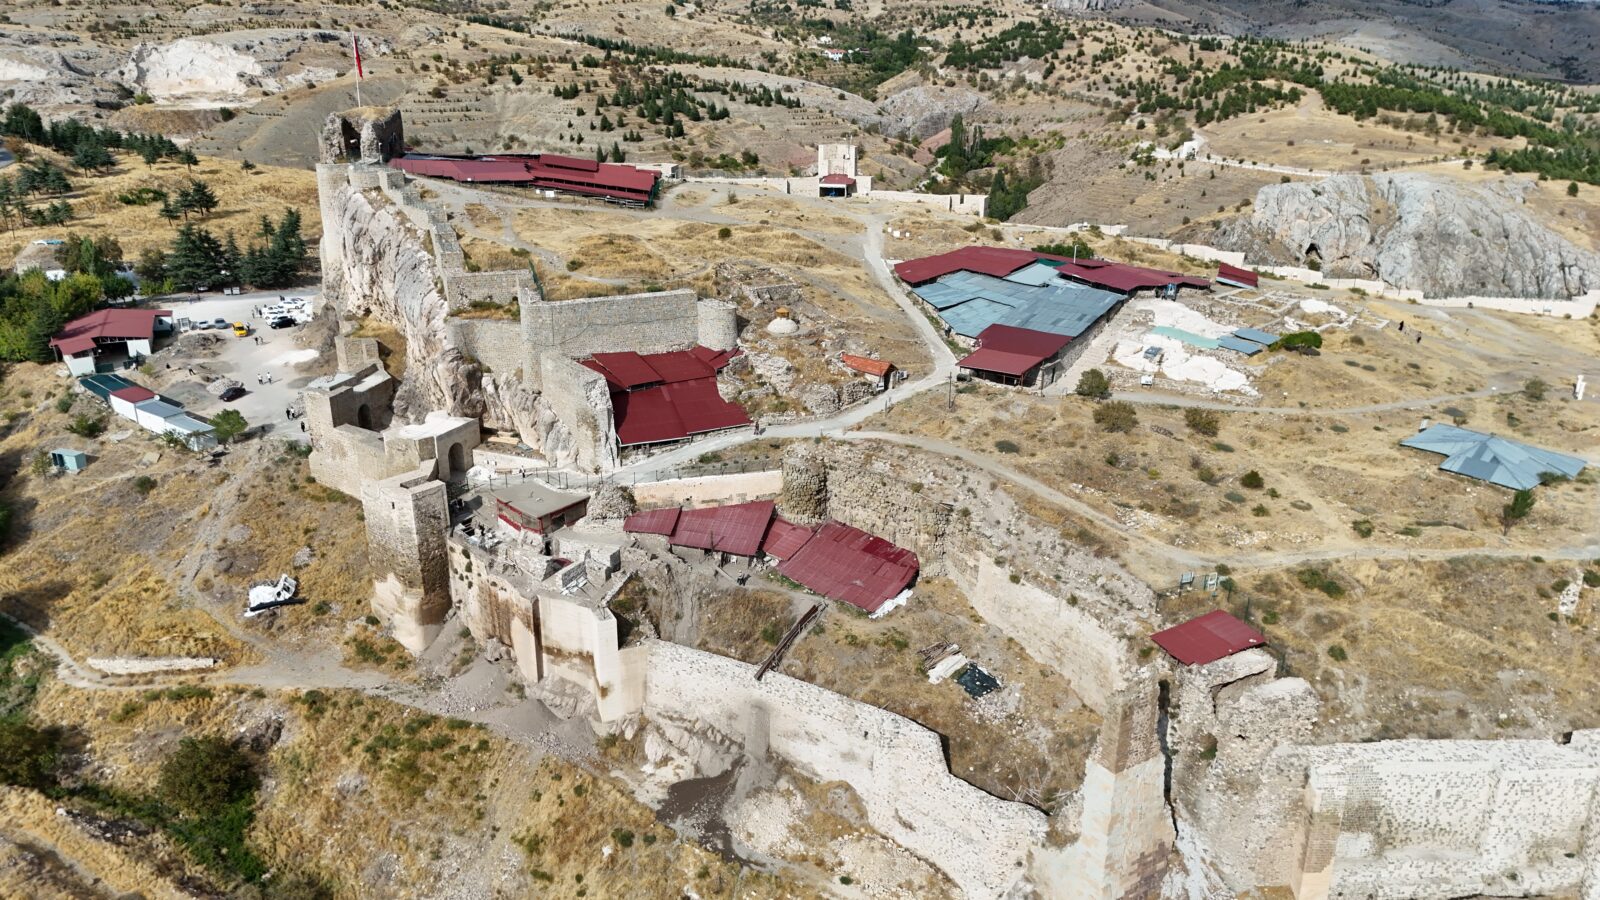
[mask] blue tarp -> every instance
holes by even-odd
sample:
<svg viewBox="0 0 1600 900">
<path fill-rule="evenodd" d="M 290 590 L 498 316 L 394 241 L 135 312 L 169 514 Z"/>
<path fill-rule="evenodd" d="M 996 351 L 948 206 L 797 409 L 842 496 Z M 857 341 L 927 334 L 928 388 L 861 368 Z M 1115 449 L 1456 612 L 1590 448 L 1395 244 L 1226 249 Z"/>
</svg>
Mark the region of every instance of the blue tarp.
<svg viewBox="0 0 1600 900">
<path fill-rule="evenodd" d="M 1204 349 L 1216 349 L 1221 345 L 1218 340 L 1206 337 L 1181 329 L 1169 326 L 1156 326 L 1151 329 L 1151 333 L 1173 338 L 1189 345 Z"/>
<path fill-rule="evenodd" d="M 1218 343 L 1221 348 L 1228 349 L 1248 355 L 1253 355 L 1265 349 L 1261 344 L 1251 340 L 1247 340 L 1235 335 L 1229 335 L 1218 339 Z"/>
<path fill-rule="evenodd" d="M 1446 459 L 1440 464 L 1440 469 L 1517 490 L 1528 489 L 1540 484 L 1540 475 L 1547 472 L 1575 478 L 1587 464 L 1577 457 L 1546 450 L 1509 439 L 1442 424 L 1437 424 L 1401 442 L 1402 446 L 1445 455 Z"/>
<path fill-rule="evenodd" d="M 1270 345 L 1278 340 L 1279 336 L 1274 334 L 1251 328 L 1240 328 L 1235 330 L 1234 335 L 1243 339 L 1266 345 Z"/>
</svg>

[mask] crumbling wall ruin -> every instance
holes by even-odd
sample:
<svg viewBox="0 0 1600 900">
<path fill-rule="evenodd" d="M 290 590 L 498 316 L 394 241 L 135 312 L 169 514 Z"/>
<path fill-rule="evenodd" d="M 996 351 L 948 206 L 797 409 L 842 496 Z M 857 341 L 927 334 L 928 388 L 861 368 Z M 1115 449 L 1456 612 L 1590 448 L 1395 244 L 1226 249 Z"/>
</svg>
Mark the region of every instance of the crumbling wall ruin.
<svg viewBox="0 0 1600 900">
<path fill-rule="evenodd" d="M 1031 807 L 993 797 L 949 774 L 938 735 L 898 715 L 775 672 L 757 682 L 750 664 L 662 641 L 650 641 L 643 711 L 648 719 L 666 721 L 696 733 L 711 732 L 742 747 L 747 755 L 777 754 L 817 781 L 845 781 L 860 795 L 872 827 L 942 869 L 970 898 L 1005 897 L 1026 876 L 1024 865 L 1032 848 L 1044 838 L 1046 817 Z"/>
<path fill-rule="evenodd" d="M 446 486 L 434 478 L 434 465 L 424 463 L 411 472 L 365 485 L 360 493 L 368 539 L 369 559 L 377 583 L 371 604 L 375 614 L 388 622 L 395 639 L 413 653 L 420 653 L 438 635 L 450 606 L 445 538 L 449 523 Z"/>
<path fill-rule="evenodd" d="M 1171 729 L 1177 821 L 1204 858 L 1190 862 L 1213 867 L 1232 889 L 1288 887 L 1299 900 L 1444 898 L 1471 895 L 1600 897 L 1600 731 L 1577 732 L 1565 743 L 1534 740 L 1482 741 L 1408 740 L 1312 745 L 1318 706 L 1314 691 L 1302 679 L 1274 677 L 1276 662 L 1263 650 L 1250 650 L 1208 665 L 1180 669 Z"/>
</svg>

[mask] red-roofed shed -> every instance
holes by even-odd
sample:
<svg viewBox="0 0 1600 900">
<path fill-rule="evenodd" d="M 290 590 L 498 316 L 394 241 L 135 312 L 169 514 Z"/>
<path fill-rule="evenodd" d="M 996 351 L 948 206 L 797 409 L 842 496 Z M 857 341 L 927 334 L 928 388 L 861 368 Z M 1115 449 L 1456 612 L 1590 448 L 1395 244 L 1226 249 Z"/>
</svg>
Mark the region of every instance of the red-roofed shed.
<svg viewBox="0 0 1600 900">
<path fill-rule="evenodd" d="M 1264 635 L 1225 611 L 1215 610 L 1189 621 L 1153 634 L 1151 639 L 1182 664 L 1189 665 L 1204 665 L 1266 643 Z"/>
<path fill-rule="evenodd" d="M 640 511 L 626 518 L 623 527 L 624 532 L 653 534 L 670 536 L 676 527 L 680 512 L 679 506 L 670 508 Z"/>
<path fill-rule="evenodd" d="M 698 346 L 690 350 L 640 355 L 634 352 L 598 353 L 580 363 L 606 378 L 611 395 L 616 433 L 621 446 L 635 446 L 681 440 L 696 435 L 751 423 L 743 408 L 720 397 L 715 374 L 739 351 L 714 351 Z"/>
<path fill-rule="evenodd" d="M 656 171 L 620 164 L 601 163 L 591 159 L 553 154 L 517 154 L 474 157 L 415 154 L 409 154 L 390 160 L 390 165 L 414 175 L 444 178 L 462 182 L 519 184 L 550 190 L 557 190 L 632 204 L 646 205 L 653 201 L 659 177 Z"/>
<path fill-rule="evenodd" d="M 74 375 L 92 374 L 95 370 L 95 354 L 102 345 L 124 343 L 128 357 L 136 360 L 154 352 L 152 344 L 159 319 L 169 323 L 174 314 L 171 310 L 151 309 L 103 309 L 68 322 L 50 342 Z"/>
<path fill-rule="evenodd" d="M 996 380 L 1018 384 L 1029 383 L 1040 366 L 1058 356 L 1071 340 L 1068 336 L 994 323 L 978 334 L 976 351 L 957 363 L 961 367 L 976 372 L 1001 376 Z"/>
<path fill-rule="evenodd" d="M 1058 270 L 1063 276 L 1094 286 L 1129 295 L 1139 290 L 1172 287 L 1209 288 L 1210 282 L 1203 278 L 1098 259 L 1070 261 L 1058 266 Z"/>
</svg>

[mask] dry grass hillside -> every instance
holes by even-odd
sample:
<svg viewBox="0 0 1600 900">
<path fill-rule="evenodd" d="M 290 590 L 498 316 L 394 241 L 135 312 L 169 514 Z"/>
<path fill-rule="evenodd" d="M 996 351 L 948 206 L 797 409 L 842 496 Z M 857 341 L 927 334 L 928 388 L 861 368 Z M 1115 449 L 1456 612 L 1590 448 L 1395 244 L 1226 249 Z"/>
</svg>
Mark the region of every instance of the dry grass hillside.
<svg viewBox="0 0 1600 900">
<path fill-rule="evenodd" d="M 12 258 L 33 240 L 64 238 L 69 232 L 88 237 L 108 237 L 117 240 L 127 261 L 133 263 L 146 248 L 168 250 L 181 220 L 173 224 L 160 216 L 160 200 L 139 205 L 120 202 L 118 197 L 133 197 L 142 189 L 159 190 L 176 197 L 195 178 L 209 185 L 220 202 L 215 212 L 203 218 L 194 215 L 190 219 L 221 237 L 231 232 L 244 247 L 256 236 L 262 216 L 280 217 L 286 209 L 298 209 L 302 217 L 302 233 L 312 247 L 321 231 L 314 172 L 266 165 L 247 172 L 235 161 L 204 156 L 192 169 L 169 159 L 147 166 L 134 154 L 115 152 L 117 166 L 106 175 L 69 174 L 74 190 L 61 197 L 73 206 L 73 219 L 65 225 L 21 228 L 0 235 L 0 258 L 9 268 Z"/>
</svg>

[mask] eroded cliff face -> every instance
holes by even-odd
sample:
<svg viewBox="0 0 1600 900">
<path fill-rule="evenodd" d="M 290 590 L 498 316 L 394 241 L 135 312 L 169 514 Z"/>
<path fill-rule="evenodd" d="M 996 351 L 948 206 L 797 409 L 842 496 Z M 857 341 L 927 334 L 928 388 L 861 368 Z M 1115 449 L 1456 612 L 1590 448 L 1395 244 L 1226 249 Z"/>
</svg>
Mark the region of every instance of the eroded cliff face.
<svg viewBox="0 0 1600 900">
<path fill-rule="evenodd" d="M 1469 184 L 1433 175 L 1408 173 L 1367 176 L 1343 175 L 1320 180 L 1263 186 L 1249 214 L 1193 231 L 1185 238 L 1245 252 L 1252 263 L 1300 265 L 1317 259 L 1329 277 L 1379 278 L 1401 288 L 1419 290 L 1430 296 L 1566 298 L 1600 287 L 1600 255 L 1581 247 L 1544 225 L 1524 208 L 1526 194 L 1540 188 L 1525 180 L 1504 178 L 1480 184 Z"/>
<path fill-rule="evenodd" d="M 321 186 L 324 233 L 320 247 L 325 295 L 342 321 L 371 320 L 394 328 L 405 341 L 406 368 L 395 398 L 395 417 L 402 422 L 420 421 L 430 410 L 443 410 L 454 415 L 480 418 L 486 427 L 514 434 L 557 466 L 575 462 L 578 445 L 522 371 L 490 373 L 452 341 L 446 325 L 448 309 L 439 272 L 421 233 L 379 189 L 358 190 L 339 178 L 324 175 Z"/>
</svg>

